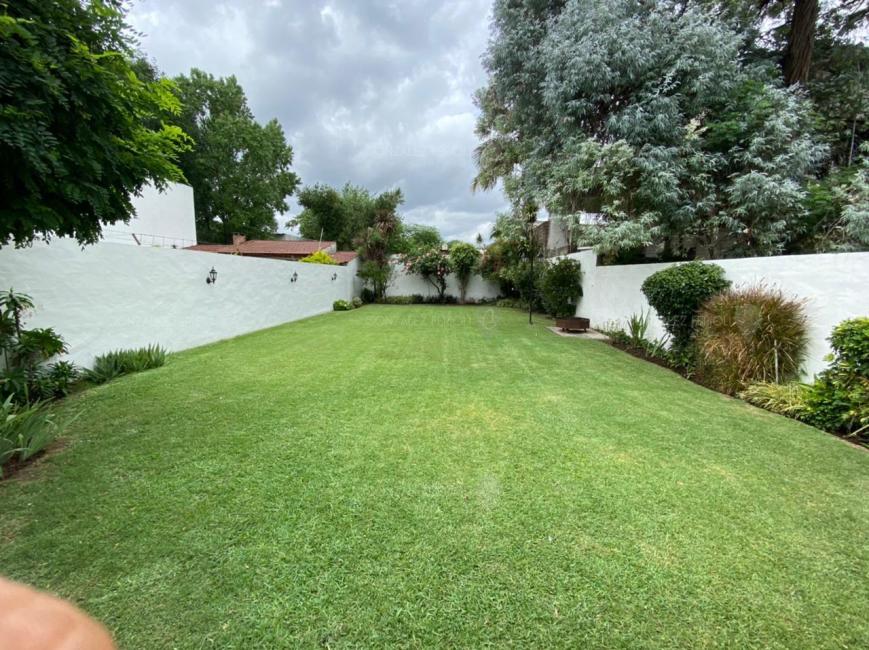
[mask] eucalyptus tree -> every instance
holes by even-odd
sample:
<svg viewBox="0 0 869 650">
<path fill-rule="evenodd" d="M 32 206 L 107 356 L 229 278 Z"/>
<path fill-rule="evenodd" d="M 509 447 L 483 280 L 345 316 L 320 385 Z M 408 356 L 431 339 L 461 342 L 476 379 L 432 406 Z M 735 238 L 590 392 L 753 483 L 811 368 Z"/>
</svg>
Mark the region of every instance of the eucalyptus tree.
<svg viewBox="0 0 869 650">
<path fill-rule="evenodd" d="M 674 3 L 627 0 L 495 1 L 492 39 L 484 61 L 490 81 L 476 96 L 480 108 L 477 188 L 489 188 L 500 180 L 514 205 L 537 201 L 556 217 L 571 218 L 584 211 L 599 214 L 597 224 L 581 228 L 580 239 L 607 252 L 658 244 L 681 256 L 773 253 L 785 245 L 790 235 L 788 227 L 804 214 L 805 180 L 826 152 L 809 129 L 809 107 L 800 89 L 783 87 L 770 65 L 742 61 L 742 34 L 701 7 Z"/>
</svg>

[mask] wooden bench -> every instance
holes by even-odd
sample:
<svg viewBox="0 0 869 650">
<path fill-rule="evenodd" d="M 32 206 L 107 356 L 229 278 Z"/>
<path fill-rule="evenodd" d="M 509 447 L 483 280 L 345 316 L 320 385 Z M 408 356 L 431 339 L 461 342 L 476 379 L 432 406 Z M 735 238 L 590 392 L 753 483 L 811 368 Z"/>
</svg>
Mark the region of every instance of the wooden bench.
<svg viewBox="0 0 869 650">
<path fill-rule="evenodd" d="M 589 319 L 580 317 L 570 317 L 568 318 L 562 318 L 556 319 L 556 326 L 563 331 L 570 332 L 585 332 L 589 329 L 590 325 Z"/>
</svg>

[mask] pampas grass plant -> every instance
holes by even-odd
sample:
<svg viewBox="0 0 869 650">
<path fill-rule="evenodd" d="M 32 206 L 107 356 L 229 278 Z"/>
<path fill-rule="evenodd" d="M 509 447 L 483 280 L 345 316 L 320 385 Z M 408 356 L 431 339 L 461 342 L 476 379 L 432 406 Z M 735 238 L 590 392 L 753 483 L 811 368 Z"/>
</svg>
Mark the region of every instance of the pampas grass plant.
<svg viewBox="0 0 869 650">
<path fill-rule="evenodd" d="M 787 297 L 779 290 L 760 285 L 728 290 L 713 297 L 702 307 L 697 320 L 697 345 L 701 376 L 705 383 L 722 392 L 734 394 L 753 383 L 762 382 L 782 383 L 798 378 L 808 342 L 806 318 L 803 301 Z"/>
</svg>

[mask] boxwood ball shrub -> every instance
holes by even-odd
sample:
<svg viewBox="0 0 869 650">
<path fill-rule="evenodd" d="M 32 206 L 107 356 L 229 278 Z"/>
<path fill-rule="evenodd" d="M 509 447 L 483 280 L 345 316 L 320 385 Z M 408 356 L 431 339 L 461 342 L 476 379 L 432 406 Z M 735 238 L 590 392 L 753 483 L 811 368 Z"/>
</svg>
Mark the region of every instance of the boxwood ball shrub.
<svg viewBox="0 0 869 650">
<path fill-rule="evenodd" d="M 348 311 L 354 309 L 351 303 L 345 300 L 340 299 L 333 302 L 333 311 Z"/>
<path fill-rule="evenodd" d="M 673 345 L 677 350 L 687 348 L 693 339 L 695 318 L 701 307 L 713 296 L 728 288 L 731 284 L 725 277 L 724 269 L 717 265 L 699 262 L 690 262 L 666 268 L 651 275 L 643 283 L 642 290 L 650 305 L 654 308 L 672 339 Z"/>
<path fill-rule="evenodd" d="M 540 284 L 542 302 L 547 313 L 554 317 L 566 317 L 575 315 L 577 299 L 582 295 L 581 278 L 581 268 L 579 262 L 568 258 L 562 258 L 556 262 L 549 264 L 543 272 Z"/>
<path fill-rule="evenodd" d="M 833 349 L 830 367 L 820 374 L 808 394 L 806 421 L 815 426 L 830 431 L 869 440 L 869 316 L 844 321 L 835 327 L 829 340 Z"/>
<path fill-rule="evenodd" d="M 360 297 L 354 297 L 351 301 L 352 307 L 355 308 L 353 309 L 362 307 L 364 303 Z"/>
<path fill-rule="evenodd" d="M 703 382 L 722 392 L 732 394 L 755 382 L 771 382 L 780 383 L 798 378 L 808 342 L 807 323 L 803 301 L 786 297 L 779 291 L 760 285 L 721 292 L 709 299 L 701 309 L 696 321 L 697 329 L 696 340 L 700 373 Z"/>
</svg>

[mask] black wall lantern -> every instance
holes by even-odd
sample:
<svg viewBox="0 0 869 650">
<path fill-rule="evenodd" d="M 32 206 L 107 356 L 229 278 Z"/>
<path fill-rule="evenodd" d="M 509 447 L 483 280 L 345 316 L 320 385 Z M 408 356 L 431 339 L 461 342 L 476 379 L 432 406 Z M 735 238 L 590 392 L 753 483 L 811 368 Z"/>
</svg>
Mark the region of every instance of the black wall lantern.
<svg viewBox="0 0 869 650">
<path fill-rule="evenodd" d="M 331 280 L 334 281 L 337 279 L 338 275 L 337 273 L 333 273 Z"/>
<path fill-rule="evenodd" d="M 297 272 L 294 272 L 292 276 L 290 281 L 293 283 L 294 283 L 298 280 L 298 276 Z"/>
<path fill-rule="evenodd" d="M 210 285 L 216 283 L 217 275 L 217 273 L 213 266 L 212 268 L 209 272 L 206 279 L 206 283 Z"/>
</svg>

